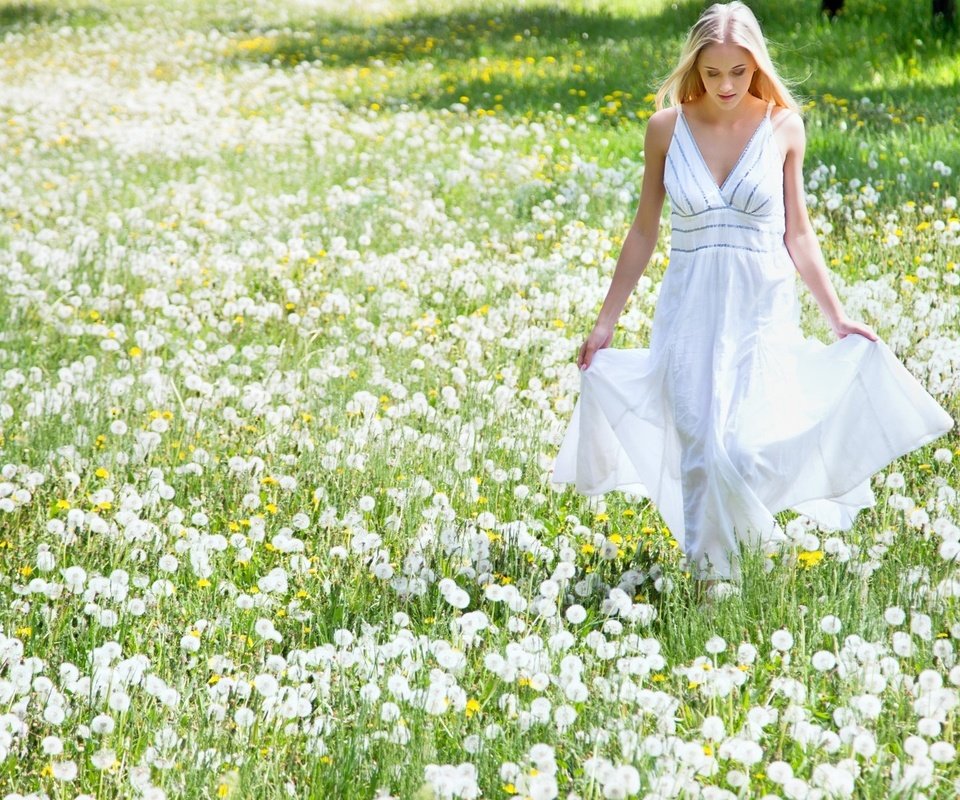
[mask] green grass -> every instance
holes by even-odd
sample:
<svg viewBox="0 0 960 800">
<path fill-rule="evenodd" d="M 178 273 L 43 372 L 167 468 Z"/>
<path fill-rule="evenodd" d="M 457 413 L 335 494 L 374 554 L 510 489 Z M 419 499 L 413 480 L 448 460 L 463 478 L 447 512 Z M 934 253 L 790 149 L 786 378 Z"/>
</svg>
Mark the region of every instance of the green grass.
<svg viewBox="0 0 960 800">
<path fill-rule="evenodd" d="M 643 796 L 672 761 L 630 751 L 629 739 L 672 734 L 702 751 L 701 721 L 717 714 L 732 736 L 760 705 L 778 710 L 741 797 L 783 792 L 764 772 L 775 759 L 816 783 L 817 767 L 853 758 L 860 770 L 853 797 L 920 797 L 894 785 L 895 760 L 911 763 L 907 737 L 951 741 L 958 711 L 949 708 L 938 733 L 920 730 L 911 684 L 925 670 L 955 689 L 957 618 L 957 565 L 938 553 L 957 517 L 957 431 L 894 462 L 884 473 L 903 473 L 902 490 L 875 484 L 877 501 L 842 535 L 819 531 L 816 550 L 746 554 L 740 593 L 705 610 L 653 503 L 613 492 L 599 500 L 548 487 L 546 473 L 577 390 L 573 358 L 599 307 L 639 196 L 644 131 L 653 93 L 703 4 L 654 0 L 516 4 L 478 0 L 367 4 L 116 2 L 0 3 L 0 35 L 6 35 L 0 261 L 8 277 L 0 294 L 0 501 L 31 485 L 0 518 L 0 713 L 22 716 L 29 733 L 0 748 L 0 793 L 127 798 L 144 778 L 171 797 L 316 798 L 433 798 L 424 778 L 427 764 L 475 763 L 484 797 L 514 797 L 500 770 L 541 742 L 555 747 L 559 794 L 599 800 L 603 788 L 585 774 L 591 755 L 637 766 Z M 852 0 L 832 24 L 818 16 L 819 2 L 753 2 L 777 60 L 805 105 L 808 180 L 823 165 L 821 185 L 808 188 L 824 254 L 850 314 L 877 328 L 922 380 L 935 381 L 929 349 L 955 374 L 952 350 L 959 336 L 955 206 L 960 170 L 960 64 L 955 35 L 935 30 L 913 2 Z M 839 716 L 868 691 L 870 646 L 887 657 L 880 719 L 860 721 L 878 740 L 875 756 L 801 746 L 784 717 L 794 713 L 778 679 L 798 680 L 809 720 L 836 734 Z M 494 654 L 531 653 L 555 632 L 543 616 L 486 597 L 487 586 L 515 587 L 530 602 L 562 561 L 572 566 L 556 604 L 584 606 L 584 621 L 559 623 L 574 643 L 504 680 L 485 661 Z M 94 650 L 110 643 L 179 693 L 173 704 L 134 684 L 126 712 L 69 675 L 91 675 Z M 646 347 L 669 239 L 665 225 L 658 253 L 623 313 L 613 346 Z M 717 635 L 726 646 L 707 661 L 746 677 L 742 687 L 716 697 L 687 673 Z M 272 718 L 253 681 L 268 674 L 310 702 L 304 717 Z M 651 620 L 610 627 L 603 603 L 615 586 L 656 611 Z M 390 688 L 401 675 L 418 690 L 451 680 L 449 705 L 433 714 Z M 569 731 L 522 717 L 539 697 L 577 712 Z M 559 678 L 566 652 L 583 659 L 587 700 L 568 698 Z M 936 763 L 925 797 L 953 798 L 960 775 L 955 763 Z M 467 613 L 482 610 L 492 624 L 471 647 L 455 631 Z M 804 331 L 828 340 L 826 324 L 801 284 Z M 664 659 L 626 675 L 631 636 Z M 894 631 L 906 631 L 929 616 L 930 634 L 913 636 L 913 653 L 892 653 Z M 43 101 L 78 74 L 79 112 Z M 67 700 L 63 724 L 44 718 L 50 685 Z M 462 610 L 443 597 L 440 580 L 453 578 L 470 599 Z M 736 761 L 720 758 L 717 774 L 694 778 L 699 785 L 721 787 Z M 787 659 L 772 652 L 771 636 L 786 627 L 795 639 Z M 73 593 L 61 571 L 79 565 L 94 581 Z M 809 660 L 824 648 L 846 665 L 819 673 Z M 659 721 L 646 699 L 671 697 L 677 710 Z M 600 634 L 626 651 L 607 659 L 593 649 Z M 895 506 L 902 495 L 930 515 L 926 524 Z M 112 733 L 85 731 L 104 712 L 116 722 Z M 263 578 L 284 569 L 288 587 L 272 593 Z M 154 429 L 160 442 L 146 455 L 134 439 Z M 837 636 L 819 629 L 826 613 L 843 620 Z M 90 757 L 108 748 L 117 759 L 100 771 Z M 60 782 L 52 771 L 75 761 L 78 777 Z M 37 668 L 25 681 L 15 639 Z M 256 632 L 262 618 L 276 625 L 280 643 Z M 956 418 L 960 399 L 954 391 L 937 397 Z M 742 643 L 757 647 L 755 663 L 738 663 Z M 64 754 L 44 753 L 44 738 L 58 737 Z M 113 575 L 125 587 L 106 591 L 95 579 Z M 891 606 L 905 609 L 903 625 L 884 619 Z M 444 661 L 448 647 L 463 653 L 462 666 Z"/>
</svg>

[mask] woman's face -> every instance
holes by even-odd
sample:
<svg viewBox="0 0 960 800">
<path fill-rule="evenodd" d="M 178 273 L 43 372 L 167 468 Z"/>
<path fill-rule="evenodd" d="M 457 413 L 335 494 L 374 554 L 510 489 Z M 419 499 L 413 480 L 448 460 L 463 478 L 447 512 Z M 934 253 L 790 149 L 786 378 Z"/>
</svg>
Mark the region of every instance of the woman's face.
<svg viewBox="0 0 960 800">
<path fill-rule="evenodd" d="M 712 44 L 701 50 L 697 62 L 697 68 L 709 99 L 722 109 L 727 110 L 734 108 L 747 93 L 757 65 L 751 53 L 741 46 L 732 44 Z"/>
</svg>

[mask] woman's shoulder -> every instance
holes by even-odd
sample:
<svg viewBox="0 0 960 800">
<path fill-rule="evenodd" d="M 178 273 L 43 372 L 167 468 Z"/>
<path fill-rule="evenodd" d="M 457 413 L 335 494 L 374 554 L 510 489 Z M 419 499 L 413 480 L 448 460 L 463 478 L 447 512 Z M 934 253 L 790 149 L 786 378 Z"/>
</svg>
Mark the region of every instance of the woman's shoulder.
<svg viewBox="0 0 960 800">
<path fill-rule="evenodd" d="M 775 105 L 771 112 L 771 121 L 775 129 L 782 129 L 793 132 L 803 134 L 804 128 L 803 118 L 799 113 L 788 107 Z"/>
<path fill-rule="evenodd" d="M 802 116 L 788 107 L 776 106 L 771 113 L 771 124 L 780 146 L 781 151 L 786 153 L 793 151 L 803 152 L 805 148 L 806 138 L 805 128 Z"/>
<path fill-rule="evenodd" d="M 665 151 L 668 146 L 680 113 L 676 106 L 668 106 L 653 113 L 647 121 L 646 137 L 648 142 L 657 146 Z"/>
</svg>

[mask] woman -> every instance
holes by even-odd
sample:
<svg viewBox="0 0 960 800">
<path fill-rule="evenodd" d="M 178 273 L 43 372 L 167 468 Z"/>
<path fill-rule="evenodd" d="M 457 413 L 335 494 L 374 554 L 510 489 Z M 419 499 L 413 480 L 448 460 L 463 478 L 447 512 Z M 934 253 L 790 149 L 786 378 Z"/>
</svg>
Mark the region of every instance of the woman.
<svg viewBox="0 0 960 800">
<path fill-rule="evenodd" d="M 830 528 L 849 529 L 858 511 L 875 503 L 868 479 L 892 460 L 944 434 L 954 422 L 868 326 L 847 318 L 831 283 L 806 211 L 802 169 L 806 137 L 796 102 L 775 71 L 755 16 L 742 2 L 711 5 L 691 29 L 678 65 L 661 87 L 645 136 L 645 168 L 637 215 L 627 235 L 596 324 L 580 349 L 581 393 L 554 465 L 553 483 L 573 483 L 579 492 L 593 496 L 617 489 L 649 494 L 685 554 L 692 574 L 705 584 L 738 576 L 738 545 L 767 546 L 785 538 L 773 515 L 790 508 Z M 671 204 L 671 249 L 654 316 L 649 349 L 609 349 L 616 321 L 656 246 L 662 203 L 668 194 Z M 795 270 L 812 293 L 838 339 L 828 346 L 800 332 Z"/>
</svg>

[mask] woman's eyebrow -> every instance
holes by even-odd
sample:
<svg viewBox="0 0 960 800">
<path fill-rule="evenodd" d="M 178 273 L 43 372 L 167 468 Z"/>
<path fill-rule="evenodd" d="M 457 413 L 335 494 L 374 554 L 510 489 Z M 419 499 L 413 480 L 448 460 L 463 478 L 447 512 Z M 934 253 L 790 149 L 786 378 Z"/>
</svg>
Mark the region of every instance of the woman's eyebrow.
<svg viewBox="0 0 960 800">
<path fill-rule="evenodd" d="M 719 71 L 719 69 L 715 67 L 707 65 L 704 65 L 704 69 L 710 70 Z M 735 69 L 746 66 L 746 64 L 738 64 L 731 68 Z"/>
</svg>

